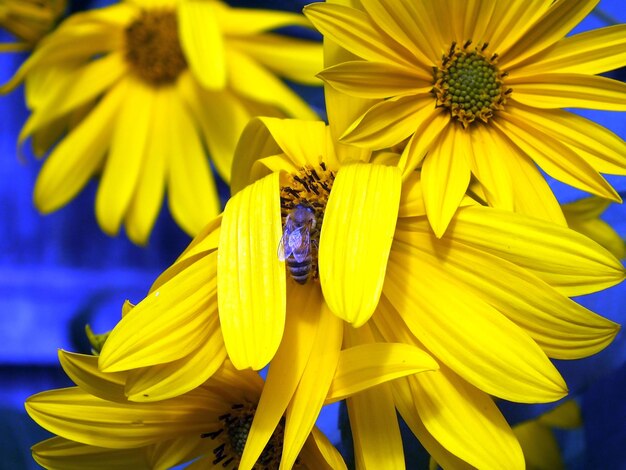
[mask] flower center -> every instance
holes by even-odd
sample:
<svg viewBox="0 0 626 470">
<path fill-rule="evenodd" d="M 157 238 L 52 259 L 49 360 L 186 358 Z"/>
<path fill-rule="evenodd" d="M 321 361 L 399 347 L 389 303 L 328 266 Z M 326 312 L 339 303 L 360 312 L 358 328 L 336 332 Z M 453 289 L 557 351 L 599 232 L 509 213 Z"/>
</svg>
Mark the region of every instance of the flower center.
<svg viewBox="0 0 626 470">
<path fill-rule="evenodd" d="M 489 45 L 485 43 L 470 50 L 471 40 L 467 40 L 461 48 L 454 41 L 448 53 L 443 55 L 441 65 L 434 68 L 434 85 L 433 92 L 436 96 L 437 106 L 443 106 L 449 109 L 452 116 L 459 120 L 466 129 L 477 118 L 486 123 L 493 116 L 494 111 L 502 109 L 508 96 L 512 90 L 503 88 L 503 79 L 508 73 L 502 72 L 496 66 L 498 55 L 494 54 L 489 57 L 483 54 Z"/>
<path fill-rule="evenodd" d="M 182 51 L 178 37 L 178 28 L 177 19 L 174 11 L 142 11 L 141 16 L 126 28 L 126 45 L 127 49 L 126 58 L 138 75 L 151 84 L 158 85 L 173 83 L 181 72 L 187 68 L 187 63 Z"/>
<path fill-rule="evenodd" d="M 215 458 L 212 462 L 215 466 L 219 464 L 224 468 L 237 469 L 244 450 L 256 409 L 253 404 L 234 404 L 229 412 L 219 417 L 223 427 L 216 431 L 204 434 L 200 437 L 209 437 L 215 440 L 220 434 L 224 436 L 220 444 L 213 449 Z M 279 468 L 282 455 L 282 449 L 284 437 L 284 420 L 281 420 L 253 468 L 255 470 Z"/>
<path fill-rule="evenodd" d="M 319 240 L 326 204 L 336 175 L 323 162 L 317 167 L 308 166 L 303 168 L 297 173 L 286 176 L 285 185 L 280 187 L 281 209 L 283 224 L 283 233 L 279 255 L 285 260 L 291 276 L 297 283 L 304 284 L 310 279 L 318 279 L 318 253 Z"/>
</svg>

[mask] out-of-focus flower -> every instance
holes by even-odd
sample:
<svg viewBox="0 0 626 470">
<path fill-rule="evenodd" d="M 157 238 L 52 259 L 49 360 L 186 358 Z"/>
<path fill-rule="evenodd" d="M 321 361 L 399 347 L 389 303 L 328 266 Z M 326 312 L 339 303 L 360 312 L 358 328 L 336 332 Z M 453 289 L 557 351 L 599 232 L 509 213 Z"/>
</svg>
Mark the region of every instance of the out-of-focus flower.
<svg viewBox="0 0 626 470">
<path fill-rule="evenodd" d="M 600 219 L 600 217 L 610 204 L 610 202 L 596 197 L 582 199 L 563 205 L 562 208 L 569 227 L 589 237 L 610 251 L 616 258 L 621 259 L 626 255 L 624 241 L 609 224 Z"/>
<path fill-rule="evenodd" d="M 355 347 L 371 343 L 407 344 L 436 358 L 441 371 L 411 376 L 410 386 L 362 396 L 377 397 L 382 417 L 370 420 L 387 430 L 395 418 L 393 406 L 410 411 L 425 431 L 419 437 L 479 467 L 506 450 L 515 466 L 520 462 L 519 447 L 489 395 L 521 402 L 551 402 L 566 395 L 566 385 L 548 358 L 573 359 L 587 356 L 607 347 L 620 327 L 587 310 L 567 298 L 614 285 L 624 278 L 624 269 L 611 254 L 591 240 L 570 229 L 540 219 L 482 206 L 467 196 L 443 239 L 434 236 L 427 219 L 418 173 L 412 173 L 403 184 L 398 169 L 387 164 L 397 162 L 398 154 L 371 155 L 352 147 L 335 146 L 328 127 L 319 122 L 257 118 L 246 127 L 236 153 L 232 186 L 234 194 L 222 215 L 206 227 L 179 258 L 155 283 L 149 295 L 124 317 L 109 336 L 100 356 L 100 369 L 109 372 L 161 365 L 178 378 L 167 390 L 189 390 L 198 374 L 192 363 L 202 364 L 201 374 L 214 367 L 197 353 L 210 347 L 224 347 L 235 367 L 259 369 L 271 362 L 266 388 L 275 387 L 274 401 L 280 402 L 291 396 L 283 377 L 310 377 L 299 383 L 309 399 L 324 392 L 342 346 Z M 308 240 L 305 257 L 298 260 L 290 252 L 303 247 L 297 237 Z M 383 452 L 377 445 L 362 445 L 361 452 L 376 456 Z M 359 408 L 372 414 L 371 398 L 365 398 Z M 297 208 L 308 211 L 296 221 Z M 374 339 L 356 333 L 371 330 Z M 139 388 L 132 397 L 142 399 Z"/>
<path fill-rule="evenodd" d="M 149 403 L 129 402 L 124 393 L 125 373 L 103 374 L 97 370 L 97 357 L 68 353 L 60 350 L 60 360 L 67 374 L 77 383 L 78 387 L 46 391 L 30 397 L 26 402 L 26 410 L 37 423 L 59 436 L 38 444 L 32 449 L 35 460 L 48 469 L 150 468 L 165 469 L 194 460 L 188 468 L 238 468 L 263 387 L 263 380 L 253 371 L 237 371 L 227 362 L 205 383 L 191 392 L 168 400 Z M 321 432 L 314 428 L 296 454 L 301 468 L 312 469 L 345 469 L 342 458 Z M 282 459 L 285 424 L 283 419 L 275 429 L 254 468 L 278 468 Z"/>
<path fill-rule="evenodd" d="M 128 236 L 136 243 L 146 243 L 167 189 L 170 210 L 175 220 L 188 233 L 194 235 L 221 209 L 206 150 L 221 177 L 229 181 L 232 156 L 239 134 L 251 116 L 260 114 L 314 118 L 315 112 L 277 76 L 312 85 L 320 82 L 313 76 L 322 66 L 322 46 L 317 42 L 281 36 L 267 31 L 285 26 L 310 24 L 302 15 L 276 11 L 231 8 L 219 0 L 169 0 L 157 2 L 129 1 L 71 16 L 41 44 L 2 90 L 7 91 L 25 79 L 27 103 L 33 112 L 20 133 L 20 142 L 32 136 L 34 151 L 39 157 L 54 146 L 43 166 L 34 190 L 35 205 L 46 214 L 67 204 L 94 175 L 101 174 L 95 209 L 97 219 L 104 232 L 114 235 L 124 223 Z"/>
<path fill-rule="evenodd" d="M 400 164 L 405 176 L 421 166 L 425 206 L 434 232 L 441 237 L 464 196 L 473 174 L 484 188 L 490 205 L 541 217 L 565 225 L 559 205 L 535 164 L 559 181 L 618 202 L 621 198 L 599 173 L 626 174 L 626 143 L 606 128 L 560 108 L 585 108 L 626 111 L 626 84 L 596 74 L 626 65 L 626 25 L 612 26 L 567 37 L 563 37 L 592 10 L 599 0 L 542 2 L 487 0 L 466 3 L 452 0 L 362 0 L 337 0 L 306 6 L 305 13 L 326 38 L 347 51 L 340 58 L 330 57 L 320 77 L 338 92 L 364 100 L 362 106 L 353 107 L 351 118 L 341 130 L 340 141 L 372 149 L 403 148 Z"/>
<path fill-rule="evenodd" d="M 51 30 L 59 17 L 64 11 L 66 7 L 66 0 L 0 0 L 0 27 L 5 29 L 15 36 L 19 42 L 0 44 L 0 51 L 6 51 L 27 49 L 31 48 L 46 34 Z"/>
</svg>

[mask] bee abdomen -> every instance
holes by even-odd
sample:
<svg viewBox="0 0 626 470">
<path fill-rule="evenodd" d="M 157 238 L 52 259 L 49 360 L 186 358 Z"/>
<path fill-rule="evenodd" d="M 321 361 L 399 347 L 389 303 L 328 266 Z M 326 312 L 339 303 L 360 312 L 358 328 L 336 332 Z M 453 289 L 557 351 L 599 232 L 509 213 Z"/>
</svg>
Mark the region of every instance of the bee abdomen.
<svg viewBox="0 0 626 470">
<path fill-rule="evenodd" d="M 307 258 L 300 262 L 290 257 L 287 261 L 287 265 L 292 279 L 300 284 L 305 284 L 308 279 L 311 269 L 312 257 L 309 255 Z"/>
</svg>

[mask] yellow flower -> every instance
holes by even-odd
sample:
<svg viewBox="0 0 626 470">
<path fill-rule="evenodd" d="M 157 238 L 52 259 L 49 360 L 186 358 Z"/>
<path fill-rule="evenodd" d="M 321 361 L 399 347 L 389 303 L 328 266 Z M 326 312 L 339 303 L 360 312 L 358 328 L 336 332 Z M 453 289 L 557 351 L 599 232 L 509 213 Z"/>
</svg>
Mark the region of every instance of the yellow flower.
<svg viewBox="0 0 626 470">
<path fill-rule="evenodd" d="M 237 371 L 227 362 L 208 381 L 189 393 L 167 400 L 149 403 L 134 403 L 127 400 L 124 393 L 125 373 L 103 374 L 97 370 L 97 357 L 68 353 L 60 350 L 59 356 L 66 373 L 77 383 L 78 387 L 46 391 L 30 397 L 26 402 L 26 410 L 38 424 L 59 436 L 36 445 L 33 449 L 35 460 L 47 468 L 79 468 L 84 469 L 107 468 L 155 468 L 164 469 L 195 460 L 189 468 L 240 468 L 239 463 L 248 439 L 248 432 L 255 415 L 263 387 L 263 380 L 253 371 Z M 345 469 L 341 456 L 320 431 L 312 427 L 296 454 L 303 469 Z M 284 436 L 290 417 L 280 422 L 272 432 L 268 443 L 263 448 L 257 464 L 248 468 L 278 468 L 284 454 L 288 449 L 283 450 Z"/>
<path fill-rule="evenodd" d="M 596 197 L 592 197 L 579 200 L 562 206 L 563 212 L 569 227 L 589 237 L 610 251 L 616 258 L 621 259 L 625 257 L 626 253 L 624 241 L 615 231 L 611 226 L 599 218 L 602 213 L 608 208 L 610 202 Z"/>
<path fill-rule="evenodd" d="M 541 219 L 481 206 L 466 197 L 444 238 L 436 238 L 428 223 L 418 173 L 412 173 L 403 185 L 397 168 L 383 163 L 397 161 L 397 155 L 373 156 L 348 147 L 334 146 L 329 129 L 321 122 L 256 118 L 246 127 L 236 153 L 232 184 L 234 193 L 223 214 L 204 229 L 175 263 L 155 283 L 151 291 L 113 330 L 101 352 L 100 368 L 108 373 L 163 364 L 162 380 L 176 377 L 165 389 L 178 394 L 191 388 L 194 380 L 206 379 L 215 369 L 214 360 L 200 352 L 213 349 L 228 355 L 237 369 L 260 369 L 271 361 L 266 389 L 273 390 L 269 414 L 279 418 L 290 400 L 322 403 L 340 355 L 373 342 L 366 337 L 345 338 L 371 328 L 375 344 L 408 345 L 436 359 L 441 371 L 424 374 L 404 401 L 387 399 L 397 391 L 370 391 L 360 403 L 361 415 L 371 413 L 372 402 L 380 403 L 380 417 L 369 421 L 387 430 L 395 419 L 394 402 L 402 412 L 420 395 L 421 420 L 431 441 L 472 462 L 494 461 L 500 449 L 509 449 L 514 463 L 521 453 L 504 420 L 492 403 L 489 395 L 520 402 L 554 401 L 566 395 L 566 385 L 548 358 L 573 359 L 588 356 L 608 346 L 619 327 L 575 303 L 567 297 L 592 292 L 622 281 L 625 270 L 609 252 L 577 232 Z M 298 206 L 310 208 L 316 223 L 308 225 L 310 265 L 304 284 L 293 258 L 284 263 L 279 257 L 289 241 L 283 235 L 297 233 L 289 220 Z M 385 454 L 384 449 L 370 443 L 361 447 L 368 458 Z M 129 396 L 138 401 L 151 384 L 146 381 Z M 310 419 L 319 409 L 313 405 L 301 411 Z M 467 432 L 455 432 L 465 420 Z M 394 369 L 386 363 L 380 371 Z"/>
<path fill-rule="evenodd" d="M 21 42 L 0 44 L 0 51 L 12 51 L 32 48 L 41 38 L 51 30 L 59 16 L 62 14 L 66 6 L 66 0 L 0 0 L 0 26 L 10 32 Z"/>
<path fill-rule="evenodd" d="M 339 131 L 340 141 L 372 149 L 403 148 L 400 166 L 406 179 L 413 170 L 421 166 L 425 205 L 430 223 L 439 238 L 444 233 L 473 176 L 483 185 L 489 204 L 502 209 L 513 210 L 565 224 L 559 205 L 534 163 L 559 181 L 618 202 L 621 198 L 599 173 L 626 174 L 626 143 L 609 130 L 561 108 L 585 108 L 626 111 L 626 84 L 594 75 L 626 64 L 626 24 L 563 37 L 598 4 L 598 0 L 523 1 L 487 0 L 468 2 L 449 0 L 361 0 L 339 0 L 306 6 L 305 14 L 328 40 L 344 48 L 344 54 L 326 58 L 327 67 L 319 76 L 335 91 L 364 101 L 351 109 L 351 118 Z"/>
<path fill-rule="evenodd" d="M 7 91 L 25 79 L 27 102 L 33 112 L 21 131 L 20 142 L 32 135 L 35 154 L 40 155 L 55 146 L 44 164 L 36 184 L 34 198 L 39 210 L 46 213 L 56 210 L 71 200 L 93 176 L 101 174 L 95 206 L 97 220 L 104 231 L 113 236 L 123 223 L 129 237 L 138 244 L 146 243 L 167 187 L 169 207 L 174 218 L 185 231 L 195 235 L 219 210 L 220 204 L 205 148 L 209 150 L 211 161 L 222 178 L 229 181 L 232 156 L 239 134 L 251 116 L 259 114 L 312 118 L 316 115 L 301 98 L 275 75 L 307 84 L 318 83 L 313 74 L 321 68 L 322 54 L 321 44 L 267 33 L 271 29 L 293 25 L 307 26 L 304 16 L 277 11 L 230 8 L 219 0 L 165 0 L 157 3 L 144 0 L 126 2 L 101 9 L 73 15 L 42 43 L 2 90 Z"/>
</svg>

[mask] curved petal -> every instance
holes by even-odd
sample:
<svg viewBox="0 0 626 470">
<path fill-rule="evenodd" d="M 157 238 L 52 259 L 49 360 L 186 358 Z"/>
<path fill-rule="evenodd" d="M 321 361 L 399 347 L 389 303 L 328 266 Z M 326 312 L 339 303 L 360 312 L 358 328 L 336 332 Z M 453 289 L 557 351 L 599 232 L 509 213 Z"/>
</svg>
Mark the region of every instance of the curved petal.
<svg viewBox="0 0 626 470">
<path fill-rule="evenodd" d="M 402 153 L 398 166 L 402 171 L 404 180 L 421 164 L 423 159 L 427 152 L 432 150 L 431 146 L 442 132 L 451 124 L 449 112 L 440 107 L 438 108 L 433 105 L 429 110 L 428 115 L 424 116 L 422 121 L 418 126 Z"/>
<path fill-rule="evenodd" d="M 554 469 L 565 468 L 561 454 L 561 450 L 554 434 L 550 428 L 536 421 L 528 421 L 515 426 L 513 430 L 519 442 L 523 449 L 526 462 L 529 468 L 549 468 Z"/>
<path fill-rule="evenodd" d="M 579 73 L 593 75 L 619 68 L 626 63 L 626 25 L 620 24 L 584 32 L 561 40 L 552 47 L 537 55 L 534 60 L 510 71 L 509 77 L 514 80 L 519 77 L 547 73 Z"/>
<path fill-rule="evenodd" d="M 566 395 L 567 389 L 564 381 L 544 353 L 524 331 L 457 280 L 421 257 L 421 253 L 407 245 L 396 241 L 390 257 L 388 272 L 384 288 L 384 295 L 398 312 L 413 334 L 441 361 L 466 380 L 486 392 L 508 400 L 531 403 L 555 401 Z M 419 272 L 419 282 L 415 285 L 407 284 L 406 280 L 416 276 Z"/>
<path fill-rule="evenodd" d="M 316 428 L 314 428 L 309 438 L 301 451 L 300 456 L 308 469 L 333 470 L 347 470 L 346 465 L 341 455 L 324 434 Z"/>
<path fill-rule="evenodd" d="M 231 8 L 220 2 L 216 11 L 219 24 L 225 35 L 237 37 L 251 35 L 283 27 L 292 26 L 300 26 L 310 28 L 310 23 L 303 15 L 287 12 L 269 9 L 249 8 Z"/>
<path fill-rule="evenodd" d="M 321 230 L 319 252 L 319 271 L 321 286 L 328 306 L 336 315 L 358 327 L 365 323 L 373 313 L 381 293 L 389 252 L 397 218 L 401 188 L 400 172 L 397 168 L 371 164 L 354 164 L 340 168 L 329 197 Z"/>
<path fill-rule="evenodd" d="M 500 257 L 530 271 L 565 295 L 570 296 L 586 294 L 604 289 L 621 282 L 626 276 L 623 266 L 606 250 L 588 238 L 570 229 L 552 224 L 535 218 L 493 209 L 472 207 L 458 209 L 454 223 L 454 240 L 472 246 Z"/>
<path fill-rule="evenodd" d="M 101 352 L 99 364 L 101 370 L 107 372 L 132 369 L 170 362 L 190 354 L 213 334 L 216 315 L 216 252 L 199 259 L 179 274 L 148 295 L 127 314 L 122 319 L 111 332 Z"/>
<path fill-rule="evenodd" d="M 116 235 L 129 205 L 137 184 L 140 174 L 141 163 L 147 148 L 148 140 L 152 122 L 152 110 L 155 99 L 155 90 L 138 79 L 125 77 L 127 87 L 124 105 L 120 107 L 112 137 L 109 154 L 104 168 L 96 197 L 95 210 L 98 222 L 104 232 L 110 235 Z"/>
<path fill-rule="evenodd" d="M 127 373 L 104 373 L 99 371 L 98 366 L 98 357 L 68 352 L 69 351 L 59 350 L 58 355 L 60 363 L 64 371 L 68 376 L 80 389 L 101 399 L 110 401 L 127 402 L 124 392 L 124 387 Z"/>
<path fill-rule="evenodd" d="M 361 391 L 391 380 L 425 371 L 436 370 L 440 367 L 435 360 L 423 350 L 410 344 L 398 343 L 372 343 L 358 345 L 341 351 L 335 375 L 325 403 L 330 403 L 344 399 Z"/>
<path fill-rule="evenodd" d="M 282 226 L 279 193 L 279 173 L 273 173 L 243 189 L 229 200 L 223 214 L 218 253 L 218 300 L 220 321 L 228 354 L 236 368 L 241 369 L 250 367 L 257 370 L 266 366 L 277 350 L 283 334 L 285 315 L 286 278 L 284 268 L 277 255 Z"/>
<path fill-rule="evenodd" d="M 45 213 L 53 211 L 65 204 L 80 191 L 100 166 L 108 149 L 114 131 L 116 118 L 119 114 L 119 110 L 126 105 L 125 101 L 127 90 L 126 84 L 122 82 L 115 87 L 108 93 L 104 97 L 80 124 L 69 133 L 59 144 L 44 163 L 35 185 L 34 196 L 35 203 L 39 210 Z"/>
<path fill-rule="evenodd" d="M 177 14 L 179 29 L 179 36 L 182 49 L 195 78 L 206 88 L 215 90 L 224 89 L 227 80 L 224 41 L 216 12 L 215 2 L 186 1 L 177 1 Z"/>
<path fill-rule="evenodd" d="M 452 125 L 448 127 L 448 131 L 441 134 L 438 141 L 434 144 L 433 149 L 425 159 L 421 173 L 424 202 L 429 221 L 437 237 L 442 237 L 467 190 L 470 182 L 471 174 L 469 162 L 472 157 L 472 148 L 468 133 L 458 125 Z"/>
<path fill-rule="evenodd" d="M 523 104 L 543 109 L 566 108 L 581 108 L 616 111 L 626 111 L 626 83 L 605 77 L 568 73 L 554 73 L 523 77 L 516 81 L 507 81 L 507 85 L 511 85 L 514 91 L 510 94 L 511 99 Z"/>
</svg>

